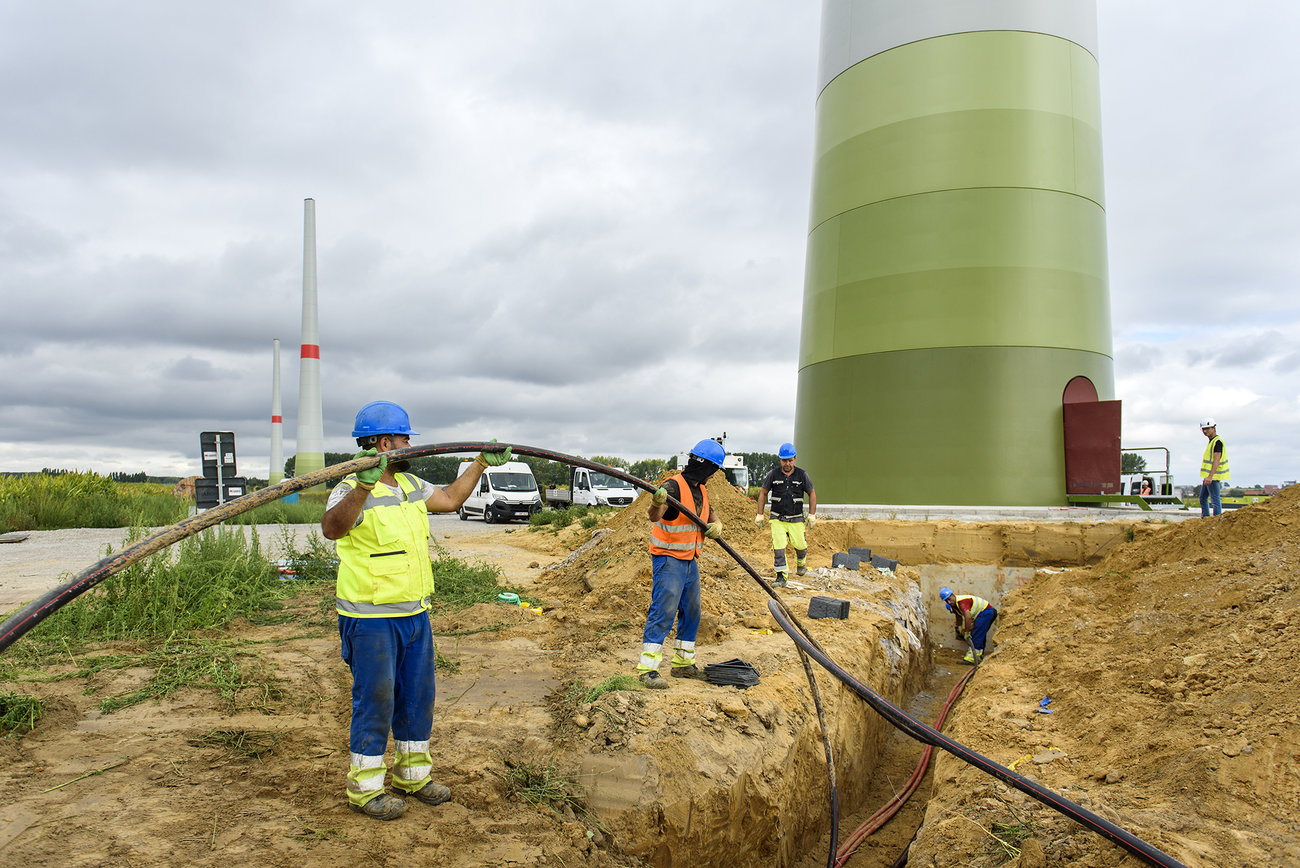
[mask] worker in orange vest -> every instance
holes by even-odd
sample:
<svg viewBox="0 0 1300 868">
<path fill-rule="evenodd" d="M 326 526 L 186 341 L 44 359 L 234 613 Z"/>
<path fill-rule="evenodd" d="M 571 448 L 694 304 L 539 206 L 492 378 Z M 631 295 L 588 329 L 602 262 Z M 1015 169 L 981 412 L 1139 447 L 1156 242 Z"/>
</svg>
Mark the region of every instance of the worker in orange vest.
<svg viewBox="0 0 1300 868">
<path fill-rule="evenodd" d="M 704 674 L 695 664 L 695 643 L 701 616 L 698 558 L 704 537 L 721 538 L 722 526 L 712 509 L 704 484 L 722 465 L 725 455 L 722 445 L 715 440 L 701 440 L 691 451 L 686 467 L 654 492 L 648 512 L 651 528 L 652 590 L 637 670 L 640 681 L 651 689 L 667 689 L 668 683 L 659 673 L 663 646 L 676 621 L 676 636 L 670 674 L 675 677 L 704 679 Z M 690 518 L 667 502 L 671 495 L 707 523 L 707 530 L 703 530 Z"/>
</svg>

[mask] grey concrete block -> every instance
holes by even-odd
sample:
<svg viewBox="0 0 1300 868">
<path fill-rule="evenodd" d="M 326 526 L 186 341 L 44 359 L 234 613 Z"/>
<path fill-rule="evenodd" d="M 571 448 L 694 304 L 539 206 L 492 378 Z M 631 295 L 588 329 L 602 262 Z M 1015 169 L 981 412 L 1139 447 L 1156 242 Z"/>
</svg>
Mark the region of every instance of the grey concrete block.
<svg viewBox="0 0 1300 868">
<path fill-rule="evenodd" d="M 831 564 L 832 568 L 839 568 L 857 570 L 860 568 L 861 558 L 856 555 L 841 553 L 833 553 Z"/>
<path fill-rule="evenodd" d="M 871 556 L 871 566 L 881 569 L 896 570 L 898 563 L 898 559 L 892 559 L 877 555 Z"/>
<path fill-rule="evenodd" d="M 871 548 L 861 547 L 848 547 L 848 554 L 860 556 L 859 557 L 863 560 L 869 561 L 872 556 Z"/>
<path fill-rule="evenodd" d="M 813 619 L 828 618 L 847 619 L 849 612 L 849 601 L 815 595 L 810 601 L 808 616 Z"/>
</svg>

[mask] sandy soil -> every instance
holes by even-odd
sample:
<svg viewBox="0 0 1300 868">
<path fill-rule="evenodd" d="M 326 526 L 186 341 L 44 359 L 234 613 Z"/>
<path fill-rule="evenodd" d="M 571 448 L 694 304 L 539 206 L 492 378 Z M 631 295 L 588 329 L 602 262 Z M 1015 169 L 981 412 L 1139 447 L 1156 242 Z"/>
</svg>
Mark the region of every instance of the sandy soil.
<svg viewBox="0 0 1300 868">
<path fill-rule="evenodd" d="M 301 620 L 274 626 L 236 625 L 241 652 L 277 673 L 283 693 L 222 698 L 198 690 L 106 715 L 96 710 L 100 699 L 141 684 L 147 671 L 102 671 L 75 677 L 76 659 L 52 659 L 0 688 L 40 694 L 48 711 L 37 732 L 0 743 L 0 863 L 36 865 L 231 865 L 540 865 L 825 864 L 826 811 L 821 749 L 806 680 L 788 639 L 771 629 L 761 590 L 714 547 L 703 560 L 702 662 L 742 657 L 759 667 L 763 683 L 746 691 L 686 681 L 658 693 L 610 693 L 594 704 L 563 702 L 570 685 L 633 671 L 649 586 L 643 509 L 638 503 L 596 532 L 539 533 L 447 517 L 434 520 L 434 541 L 454 555 L 496 563 L 507 581 L 544 602 L 543 613 L 505 604 L 483 605 L 434 621 L 441 651 L 460 671 L 439 673 L 434 777 L 453 787 L 453 802 L 432 809 L 415 803 L 399 822 L 379 824 L 348 811 L 343 793 L 350 687 L 332 620 L 311 597 L 296 602 Z M 1290 663 L 1299 615 L 1282 603 L 1295 584 L 1300 491 L 1289 491 L 1267 504 L 1180 525 L 1122 525 L 1057 531 L 1039 526 L 974 526 L 948 522 L 823 522 L 813 531 L 808 587 L 787 592 L 788 605 L 801 615 L 814 592 L 854 601 L 849 621 L 815 621 L 819 639 L 839 659 L 926 718 L 962 669 L 951 654 L 908 640 L 926 630 L 915 570 L 864 574 L 825 570 L 834 551 L 887 539 L 931 562 L 1045 562 L 1055 565 L 1005 602 L 994 653 L 971 682 L 946 731 L 987 756 L 1025 772 L 1193 865 L 1295 864 L 1297 709 Z M 904 815 L 867 845 L 850 865 L 892 865 L 924 808 L 925 824 L 912 850 L 912 865 L 999 865 L 1013 858 L 989 836 L 1010 826 L 1029 831 L 1016 865 L 1133 865 L 1121 850 L 945 756 Z M 837 733 L 843 836 L 905 780 L 920 749 L 895 736 L 828 678 L 818 680 Z M 520 763 L 557 770 L 589 785 L 586 800 L 598 819 L 527 804 L 511 794 L 506 774 Z M 763 571 L 772 557 L 743 497 L 716 494 L 732 545 Z M 224 747 L 215 736 L 235 733 L 268 747 L 258 758 Z M 74 573 L 102 555 L 102 547 L 66 563 L 59 570 Z M 1055 714 L 1033 713 L 1048 694 Z"/>
</svg>

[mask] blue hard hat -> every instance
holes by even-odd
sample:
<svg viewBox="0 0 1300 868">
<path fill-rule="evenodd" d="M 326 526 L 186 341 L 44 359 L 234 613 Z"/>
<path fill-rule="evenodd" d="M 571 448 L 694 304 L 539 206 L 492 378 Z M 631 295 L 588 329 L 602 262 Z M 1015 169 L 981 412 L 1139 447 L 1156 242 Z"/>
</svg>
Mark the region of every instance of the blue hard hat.
<svg viewBox="0 0 1300 868">
<path fill-rule="evenodd" d="M 942 587 L 939 592 L 942 601 L 946 601 L 952 596 L 954 592 L 950 588 L 946 587 Z"/>
<path fill-rule="evenodd" d="M 356 438 L 392 434 L 416 435 L 419 434 L 411 429 L 407 412 L 397 404 L 387 401 L 375 401 L 363 406 L 356 416 L 352 436 Z"/>
<path fill-rule="evenodd" d="M 712 463 L 720 467 L 724 464 L 725 452 L 722 446 L 718 441 L 711 439 L 706 439 L 698 442 L 690 451 L 690 455 Z"/>
<path fill-rule="evenodd" d="M 778 451 L 778 457 L 781 459 L 791 459 L 796 457 L 796 450 L 794 444 L 789 442 L 786 442 L 781 444 Z"/>
</svg>

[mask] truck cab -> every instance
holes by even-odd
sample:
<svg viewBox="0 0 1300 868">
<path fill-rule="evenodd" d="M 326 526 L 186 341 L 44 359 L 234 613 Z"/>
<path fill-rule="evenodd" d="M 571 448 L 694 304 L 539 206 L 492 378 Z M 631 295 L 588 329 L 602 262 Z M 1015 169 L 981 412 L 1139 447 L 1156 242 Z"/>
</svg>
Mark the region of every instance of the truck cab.
<svg viewBox="0 0 1300 868">
<path fill-rule="evenodd" d="M 574 503 L 583 505 L 621 507 L 631 504 L 637 494 L 636 490 L 631 484 L 602 472 L 580 468 L 575 468 L 572 479 L 572 489 Z"/>
<path fill-rule="evenodd" d="M 525 520 L 534 513 L 540 511 L 542 504 L 536 481 L 529 466 L 523 462 L 508 462 L 502 465 L 486 468 L 476 488 L 457 511 L 460 520 L 468 520 L 470 516 L 481 516 L 486 523 L 507 522 L 517 518 Z M 459 466 L 462 473 L 472 461 L 466 460 Z"/>
</svg>

